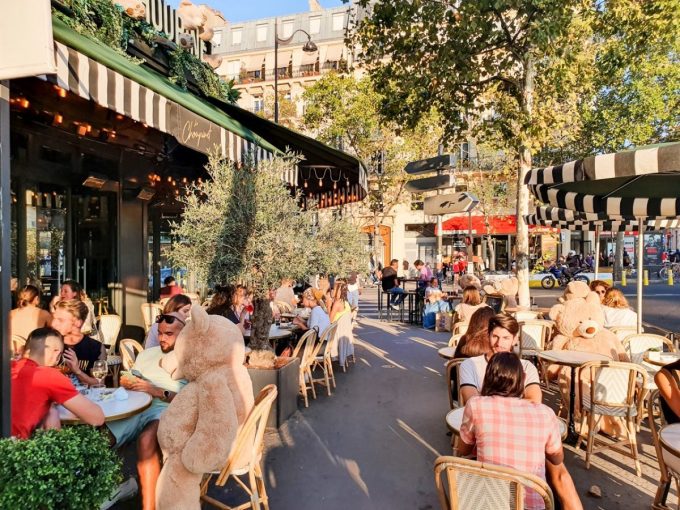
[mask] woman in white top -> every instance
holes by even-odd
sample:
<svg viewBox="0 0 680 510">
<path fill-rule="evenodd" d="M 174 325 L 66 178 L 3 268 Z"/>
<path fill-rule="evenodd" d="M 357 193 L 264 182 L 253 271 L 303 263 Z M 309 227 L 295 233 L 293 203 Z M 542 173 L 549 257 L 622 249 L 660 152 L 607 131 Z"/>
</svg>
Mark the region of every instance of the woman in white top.
<svg viewBox="0 0 680 510">
<path fill-rule="evenodd" d="M 488 305 L 482 303 L 482 299 L 478 289 L 474 286 L 468 286 L 463 290 L 462 301 L 454 309 L 456 316 L 455 322 L 460 322 L 467 323 L 475 312 L 480 308 Z"/>
<path fill-rule="evenodd" d="M 620 326 L 637 326 L 637 313 L 630 309 L 627 301 L 621 290 L 614 287 L 607 289 L 602 305 L 605 317 L 605 328 Z"/>
<path fill-rule="evenodd" d="M 293 323 L 298 326 L 304 331 L 316 327 L 320 335 L 330 324 L 330 319 L 326 311 L 321 305 L 324 298 L 324 292 L 318 289 L 308 288 L 303 292 L 303 305 L 311 310 L 309 318 L 306 322 L 298 316 L 293 319 Z"/>
</svg>

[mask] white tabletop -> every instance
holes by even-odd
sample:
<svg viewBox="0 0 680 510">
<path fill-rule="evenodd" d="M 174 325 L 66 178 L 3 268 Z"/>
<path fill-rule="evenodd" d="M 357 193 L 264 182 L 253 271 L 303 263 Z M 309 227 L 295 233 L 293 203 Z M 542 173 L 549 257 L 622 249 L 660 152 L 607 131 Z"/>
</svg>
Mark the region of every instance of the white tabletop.
<svg viewBox="0 0 680 510">
<path fill-rule="evenodd" d="M 643 360 L 648 363 L 661 367 L 679 360 L 680 358 L 680 353 L 670 352 L 661 352 L 647 351 L 644 355 Z"/>
<path fill-rule="evenodd" d="M 152 398 L 149 394 L 142 392 L 127 390 L 128 395 L 128 399 L 120 401 L 112 398 L 102 401 L 95 401 L 95 403 L 101 407 L 107 422 L 123 419 L 134 415 L 144 410 L 150 406 Z M 82 423 L 81 420 L 68 410 L 62 406 L 58 406 L 59 414 L 62 423 L 71 424 L 75 424 Z"/>
<path fill-rule="evenodd" d="M 288 337 L 292 335 L 295 329 L 294 327 L 290 328 L 283 328 L 279 327 L 274 324 L 270 325 L 269 339 L 279 339 Z M 243 337 L 250 338 L 252 330 L 246 330 Z"/>
<path fill-rule="evenodd" d="M 455 432 L 458 433 L 462 424 L 462 421 L 465 408 L 461 407 L 452 410 L 447 413 L 446 418 L 446 422 L 448 427 Z M 567 425 L 565 421 L 558 418 L 558 421 L 560 432 L 561 437 L 565 437 L 567 429 Z"/>
<path fill-rule="evenodd" d="M 538 357 L 547 361 L 568 366 L 580 366 L 587 362 L 596 361 L 611 361 L 610 357 L 601 354 L 588 352 L 567 350 L 547 350 L 547 351 L 538 351 Z"/>
<path fill-rule="evenodd" d="M 439 356 L 446 359 L 454 359 L 456 347 L 443 347 L 445 348 L 440 348 L 438 351 Z"/>
<path fill-rule="evenodd" d="M 670 447 L 671 449 L 676 451 L 680 451 L 680 423 L 674 423 L 676 424 L 665 425 L 659 432 L 659 436 L 661 444 L 664 446 Z"/>
</svg>

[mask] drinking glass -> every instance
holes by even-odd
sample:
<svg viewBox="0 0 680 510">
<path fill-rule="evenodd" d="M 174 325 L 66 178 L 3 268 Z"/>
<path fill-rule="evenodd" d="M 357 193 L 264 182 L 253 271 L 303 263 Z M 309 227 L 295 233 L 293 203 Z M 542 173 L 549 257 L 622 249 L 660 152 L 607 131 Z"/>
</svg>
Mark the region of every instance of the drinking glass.
<svg viewBox="0 0 680 510">
<path fill-rule="evenodd" d="M 92 370 L 92 376 L 98 380 L 99 384 L 103 385 L 103 382 L 108 372 L 108 366 L 106 360 L 98 360 L 94 362 Z"/>
</svg>

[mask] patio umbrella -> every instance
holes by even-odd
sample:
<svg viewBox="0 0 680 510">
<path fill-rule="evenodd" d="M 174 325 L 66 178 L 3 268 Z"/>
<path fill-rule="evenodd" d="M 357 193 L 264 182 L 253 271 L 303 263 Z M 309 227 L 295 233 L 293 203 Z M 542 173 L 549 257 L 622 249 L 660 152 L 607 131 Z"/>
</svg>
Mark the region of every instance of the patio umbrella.
<svg viewBox="0 0 680 510">
<path fill-rule="evenodd" d="M 560 165 L 531 170 L 524 181 L 534 196 L 544 204 L 578 213 L 604 215 L 609 218 L 636 218 L 640 228 L 644 230 L 644 222 L 652 219 L 680 217 L 680 148 L 680 142 L 645 147 L 623 152 L 594 156 Z M 637 282 L 638 330 L 641 331 L 642 271 L 643 245 L 640 237 L 637 256 L 638 274 Z"/>
</svg>

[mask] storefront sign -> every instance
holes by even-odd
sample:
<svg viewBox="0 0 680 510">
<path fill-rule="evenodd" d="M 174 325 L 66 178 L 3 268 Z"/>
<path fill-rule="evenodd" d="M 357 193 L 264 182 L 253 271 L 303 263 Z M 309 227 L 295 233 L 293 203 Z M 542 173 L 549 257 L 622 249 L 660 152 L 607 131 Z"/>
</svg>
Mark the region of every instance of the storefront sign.
<svg viewBox="0 0 680 510">
<path fill-rule="evenodd" d="M 193 39 L 193 48 L 185 48 L 196 56 L 200 58 L 203 52 L 203 46 L 202 42 L 198 37 L 198 29 L 187 30 L 182 27 L 182 21 L 178 16 L 176 10 L 170 6 L 165 4 L 164 0 L 141 0 L 145 7 L 146 15 L 146 20 L 158 30 L 165 33 L 169 40 L 180 46 L 185 47 L 180 41 L 180 34 L 189 34 Z"/>
<path fill-rule="evenodd" d="M 0 0 L 0 49 L 0 80 L 55 73 L 56 67 L 53 42 L 51 5 L 49 0 L 38 0 L 27 2 L 12 0 Z"/>
<path fill-rule="evenodd" d="M 170 113 L 168 123 L 168 132 L 174 136 L 181 144 L 192 148 L 203 153 L 208 154 L 221 146 L 221 130 L 219 126 L 208 120 L 195 114 L 187 109 L 173 103 L 169 106 Z"/>
</svg>

